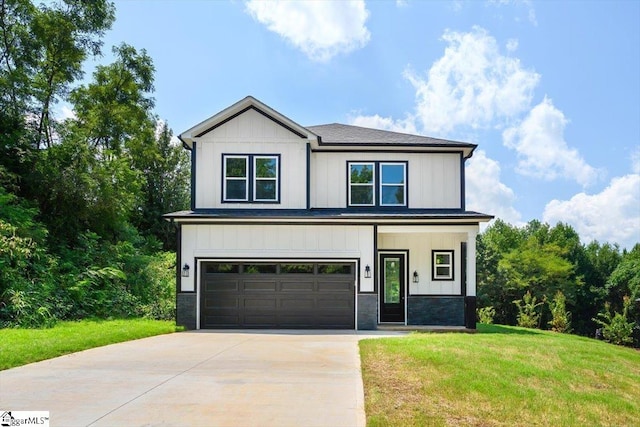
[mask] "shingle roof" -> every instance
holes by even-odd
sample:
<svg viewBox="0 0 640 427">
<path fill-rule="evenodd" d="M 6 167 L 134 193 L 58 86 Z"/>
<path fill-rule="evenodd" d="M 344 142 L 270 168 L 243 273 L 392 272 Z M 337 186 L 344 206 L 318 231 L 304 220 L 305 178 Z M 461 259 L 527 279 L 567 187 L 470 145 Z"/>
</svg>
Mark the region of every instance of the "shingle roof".
<svg viewBox="0 0 640 427">
<path fill-rule="evenodd" d="M 463 142 L 441 139 L 418 135 L 368 128 L 357 126 L 334 123 L 314 126 L 307 126 L 306 129 L 321 137 L 322 143 L 331 144 L 379 144 L 437 146 L 447 147 L 445 146 L 476 148 L 475 144 Z"/>
</svg>

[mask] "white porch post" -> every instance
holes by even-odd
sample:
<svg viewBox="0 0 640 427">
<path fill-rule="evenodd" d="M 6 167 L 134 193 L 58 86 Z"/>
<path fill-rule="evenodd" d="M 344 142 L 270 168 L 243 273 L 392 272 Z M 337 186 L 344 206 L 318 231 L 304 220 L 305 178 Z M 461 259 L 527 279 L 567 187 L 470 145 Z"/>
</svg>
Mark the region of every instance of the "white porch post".
<svg viewBox="0 0 640 427">
<path fill-rule="evenodd" d="M 467 248 L 467 257 L 466 261 L 467 265 L 467 279 L 466 296 L 476 296 L 476 237 L 478 233 L 475 229 L 472 231 L 468 231 Z"/>
</svg>

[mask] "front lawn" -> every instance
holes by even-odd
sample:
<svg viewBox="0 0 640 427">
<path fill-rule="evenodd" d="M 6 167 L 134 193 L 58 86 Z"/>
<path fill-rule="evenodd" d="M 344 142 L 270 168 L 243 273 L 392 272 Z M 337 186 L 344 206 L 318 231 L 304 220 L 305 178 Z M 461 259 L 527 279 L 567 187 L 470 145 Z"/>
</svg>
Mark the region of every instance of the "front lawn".
<svg viewBox="0 0 640 427">
<path fill-rule="evenodd" d="M 52 328 L 40 329 L 0 329 L 0 370 L 6 369 L 79 351 L 95 347 L 157 335 L 175 332 L 177 329 L 174 322 L 143 319 L 119 319 L 121 320 L 95 321 L 88 320 L 60 322 Z"/>
<path fill-rule="evenodd" d="M 436 426 L 443 425 L 504 426 L 621 426 L 640 425 L 640 352 L 578 336 L 496 325 L 479 325 L 479 334 L 456 334 L 415 333 L 407 337 L 364 340 L 360 342 L 368 426 Z"/>
</svg>

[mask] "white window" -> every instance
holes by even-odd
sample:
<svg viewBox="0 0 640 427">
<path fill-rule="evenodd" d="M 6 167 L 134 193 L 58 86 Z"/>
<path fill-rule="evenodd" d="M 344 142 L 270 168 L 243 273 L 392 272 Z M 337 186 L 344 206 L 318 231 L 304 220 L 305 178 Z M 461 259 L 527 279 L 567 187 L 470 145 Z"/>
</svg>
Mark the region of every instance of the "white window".
<svg viewBox="0 0 640 427">
<path fill-rule="evenodd" d="M 249 184 L 248 173 L 248 156 L 224 156 L 224 172 L 223 201 L 248 201 L 248 188 Z"/>
<path fill-rule="evenodd" d="M 380 163 L 380 206 L 405 206 L 406 204 L 405 192 L 406 182 L 406 163 Z"/>
<path fill-rule="evenodd" d="M 245 202 L 268 203 L 277 203 L 279 199 L 279 155 L 262 155 L 224 154 L 223 159 L 223 202 Z"/>
<path fill-rule="evenodd" d="M 375 162 L 348 162 L 348 206 L 359 207 L 407 207 L 406 191 L 407 187 L 407 162 Z"/>
<path fill-rule="evenodd" d="M 263 202 L 273 202 L 278 200 L 278 158 L 275 156 L 254 156 L 253 171 L 254 169 L 253 192 L 253 200 Z"/>
<path fill-rule="evenodd" d="M 454 280 L 454 250 L 434 250 L 432 253 L 432 276 L 433 280 Z"/>
<path fill-rule="evenodd" d="M 375 187 L 375 163 L 349 163 L 349 206 L 375 206 L 375 201 L 374 189 Z"/>
</svg>

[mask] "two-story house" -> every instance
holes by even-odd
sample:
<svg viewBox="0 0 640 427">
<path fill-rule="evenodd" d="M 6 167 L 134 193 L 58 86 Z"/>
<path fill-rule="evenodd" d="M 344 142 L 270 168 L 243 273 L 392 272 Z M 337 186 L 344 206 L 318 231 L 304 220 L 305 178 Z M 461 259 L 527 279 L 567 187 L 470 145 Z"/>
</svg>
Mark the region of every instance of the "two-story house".
<svg viewBox="0 0 640 427">
<path fill-rule="evenodd" d="M 464 326 L 475 329 L 476 289 L 476 238 L 480 223 L 489 221 L 492 216 L 465 210 L 465 163 L 477 146 L 473 144 L 339 124 L 304 127 L 252 97 L 247 97 L 179 135 L 184 147 L 190 151 L 192 165 L 191 210 L 166 214 L 178 227 L 177 276 L 177 323 L 189 328 L 311 328 L 376 329 L 380 324 Z"/>
</svg>

